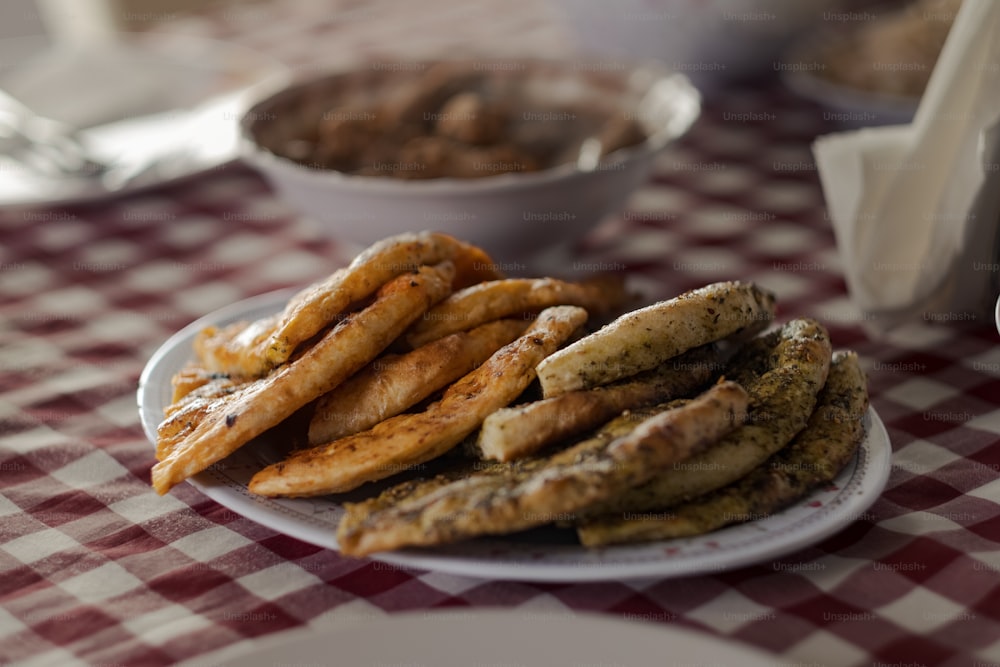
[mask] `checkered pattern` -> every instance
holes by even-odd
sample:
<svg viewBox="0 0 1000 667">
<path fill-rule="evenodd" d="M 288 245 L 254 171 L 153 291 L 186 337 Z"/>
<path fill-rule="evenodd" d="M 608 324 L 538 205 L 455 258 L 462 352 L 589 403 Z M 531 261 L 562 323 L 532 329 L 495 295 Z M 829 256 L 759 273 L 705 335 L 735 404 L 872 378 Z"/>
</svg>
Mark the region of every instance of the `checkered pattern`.
<svg viewBox="0 0 1000 667">
<path fill-rule="evenodd" d="M 325 238 L 273 194 L 257 175 L 236 166 L 152 192 L 85 206 L 0 211 L 0 665 L 165 665 L 263 635 L 301 626 L 342 627 L 402 610 L 498 606 L 533 612 L 597 611 L 627 619 L 677 624 L 755 645 L 797 665 L 1000 665 L 1000 353 L 996 331 L 914 324 L 884 340 L 869 340 L 847 295 L 807 144 L 814 135 L 831 130 L 818 110 L 767 82 L 714 99 L 688 137 L 659 160 L 653 181 L 634 196 L 623 216 L 609 220 L 576 249 L 576 261 L 620 266 L 651 296 L 665 296 L 720 278 L 754 279 L 778 292 L 783 315 L 812 314 L 827 323 L 837 346 L 858 349 L 869 373 L 873 403 L 888 427 L 895 454 L 888 489 L 875 505 L 837 535 L 778 561 L 692 579 L 555 585 L 469 579 L 349 559 L 265 529 L 212 502 L 187 484 L 160 498 L 148 486 L 153 453 L 137 422 L 135 384 L 146 359 L 167 336 L 200 315 L 250 295 L 316 280 L 347 260 L 348 250 Z M 264 8 L 256 19 L 187 22 L 177 29 L 216 33 L 220 24 L 251 44 L 282 43 L 296 26 L 287 9 L 280 23 Z M 360 2 L 353 14 L 311 22 L 311 29 L 350 35 L 352 50 L 390 31 Z M 508 3 L 507 31 L 528 24 L 517 3 Z M 733 122 L 732 111 L 773 113 L 772 121 Z M 288 5 L 306 17 L 321 2 Z M 383 31 L 359 32 L 366 20 Z"/>
</svg>

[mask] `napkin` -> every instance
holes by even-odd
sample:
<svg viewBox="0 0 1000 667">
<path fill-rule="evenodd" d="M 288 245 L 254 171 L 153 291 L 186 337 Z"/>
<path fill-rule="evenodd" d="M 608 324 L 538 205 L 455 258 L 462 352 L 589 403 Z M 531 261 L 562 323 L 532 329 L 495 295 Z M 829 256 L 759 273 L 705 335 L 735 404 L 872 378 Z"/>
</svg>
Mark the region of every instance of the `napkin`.
<svg viewBox="0 0 1000 667">
<path fill-rule="evenodd" d="M 990 321 L 1000 285 L 1000 52 L 1000 3 L 993 0 L 964 0 L 911 124 L 857 130 L 818 137 L 813 146 L 821 183 L 840 252 L 850 296 L 862 311 L 864 325 L 873 333 L 883 333 L 909 321 Z"/>
</svg>

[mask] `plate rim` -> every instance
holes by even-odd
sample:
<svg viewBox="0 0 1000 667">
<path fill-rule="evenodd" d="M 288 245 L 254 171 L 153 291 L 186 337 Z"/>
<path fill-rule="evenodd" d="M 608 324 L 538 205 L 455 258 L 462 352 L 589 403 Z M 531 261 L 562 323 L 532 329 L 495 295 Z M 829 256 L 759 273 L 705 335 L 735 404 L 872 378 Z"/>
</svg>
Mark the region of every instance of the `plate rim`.
<svg viewBox="0 0 1000 667">
<path fill-rule="evenodd" d="M 867 414 L 868 426 L 865 441 L 837 480 L 847 477 L 832 500 L 775 533 L 766 533 L 768 523 L 780 525 L 783 511 L 761 520 L 721 528 L 709 535 L 732 535 L 732 531 L 758 532 L 760 536 L 734 553 L 726 550 L 698 554 L 694 563 L 690 554 L 681 559 L 621 560 L 622 554 L 655 550 L 670 542 L 698 541 L 715 542 L 705 536 L 592 549 L 579 546 L 574 549 L 598 560 L 591 562 L 524 562 L 520 560 L 449 554 L 436 549 L 411 549 L 373 554 L 367 558 L 404 569 L 426 570 L 462 576 L 506 580 L 552 582 L 581 582 L 704 575 L 772 561 L 814 545 L 850 524 L 879 498 L 891 472 L 891 442 L 882 419 L 870 404 Z M 298 289 L 291 288 L 259 294 L 224 306 L 197 319 L 167 338 L 153 353 L 140 375 L 136 396 L 143 431 L 150 442 L 155 443 L 162 404 L 153 405 L 152 387 L 163 377 L 169 378 L 180 366 L 163 367 L 175 357 L 191 358 L 191 341 L 196 333 L 208 325 L 220 325 L 279 310 Z M 339 553 L 333 529 L 329 523 L 292 509 L 287 505 L 301 503 L 302 499 L 271 499 L 254 495 L 220 469 L 208 469 L 187 480 L 199 491 L 233 512 L 277 532 Z M 804 506 L 819 492 L 814 492 L 788 509 Z M 608 563 L 601 559 L 609 552 L 620 557 Z M 502 535 L 490 540 L 503 542 Z"/>
</svg>

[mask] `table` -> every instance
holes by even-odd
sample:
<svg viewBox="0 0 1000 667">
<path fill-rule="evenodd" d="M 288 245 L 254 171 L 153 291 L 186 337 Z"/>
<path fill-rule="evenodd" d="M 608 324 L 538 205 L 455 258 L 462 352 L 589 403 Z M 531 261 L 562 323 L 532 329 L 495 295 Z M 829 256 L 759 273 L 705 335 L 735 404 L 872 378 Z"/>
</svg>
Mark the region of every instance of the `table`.
<svg viewBox="0 0 1000 667">
<path fill-rule="evenodd" d="M 348 260 L 350 249 L 324 236 L 248 169 L 234 165 L 153 191 L 89 205 L 0 210 L 0 665 L 165 665 L 297 627 L 331 628 L 405 611 L 497 607 L 536 612 L 597 612 L 632 621 L 669 624 L 756 646 L 798 666 L 928 665 L 985 667 L 1000 664 L 1000 352 L 995 329 L 915 322 L 884 338 L 870 338 L 846 291 L 809 148 L 813 136 L 836 129 L 820 109 L 795 97 L 770 80 L 711 98 L 693 131 L 658 160 L 653 180 L 575 250 L 575 261 L 618 266 L 652 299 L 720 279 L 756 280 L 778 293 L 782 316 L 813 315 L 827 324 L 836 347 L 857 349 L 869 376 L 872 402 L 888 428 L 894 452 L 888 487 L 877 502 L 840 533 L 783 559 L 692 578 L 575 584 L 548 584 L 465 578 L 350 559 L 263 528 L 208 499 L 187 483 L 161 498 L 148 488 L 153 452 L 139 425 L 134 401 L 137 379 L 148 357 L 170 334 L 205 313 L 251 295 L 317 280 Z M 262 7 L 259 16 L 221 24 L 259 43 L 294 30 L 290 11 L 279 26 Z M 352 39 L 364 44 L 356 24 L 371 13 L 360 6 L 341 21 L 329 17 L 331 32 L 350 22 Z M 202 17 L 168 29 L 211 32 L 211 21 Z M 291 3 L 303 24 L 319 29 L 307 3 Z M 528 24 L 522 16 L 503 24 L 512 35 Z M 535 35 L 556 29 L 531 23 Z"/>
</svg>

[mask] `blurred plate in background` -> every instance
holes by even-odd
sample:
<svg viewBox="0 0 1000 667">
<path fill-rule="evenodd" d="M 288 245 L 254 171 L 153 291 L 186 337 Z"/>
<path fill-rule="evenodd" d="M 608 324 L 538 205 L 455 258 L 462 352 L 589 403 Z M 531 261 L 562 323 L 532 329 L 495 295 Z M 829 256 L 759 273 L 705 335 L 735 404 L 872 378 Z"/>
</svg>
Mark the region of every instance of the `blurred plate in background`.
<svg viewBox="0 0 1000 667">
<path fill-rule="evenodd" d="M 42 36 L 0 40 L 0 86 L 39 113 L 84 129 L 83 137 L 91 151 L 102 160 L 133 165 L 143 172 L 119 192 L 128 192 L 189 176 L 238 158 L 239 118 L 256 97 L 288 81 L 286 67 L 249 49 L 221 42 L 176 36 L 145 35 L 141 37 L 124 36 L 120 41 L 98 45 L 49 47 Z M 108 196 L 111 192 L 99 182 L 87 179 L 51 179 L 29 172 L 9 158 L 0 155 L 0 205 L 27 205 L 41 203 L 84 201 Z"/>
<path fill-rule="evenodd" d="M 295 630 L 236 645 L 185 663 L 189 667 L 272 667 L 276 665 L 435 665 L 439 667 L 466 667 L 474 665 L 537 667 L 576 667 L 584 665 L 634 666 L 641 665 L 700 665 L 718 667 L 781 667 L 786 663 L 746 645 L 677 626 L 623 620 L 609 616 L 526 609 L 481 609 L 477 610 L 410 613 L 346 623 L 340 628 Z"/>
</svg>

